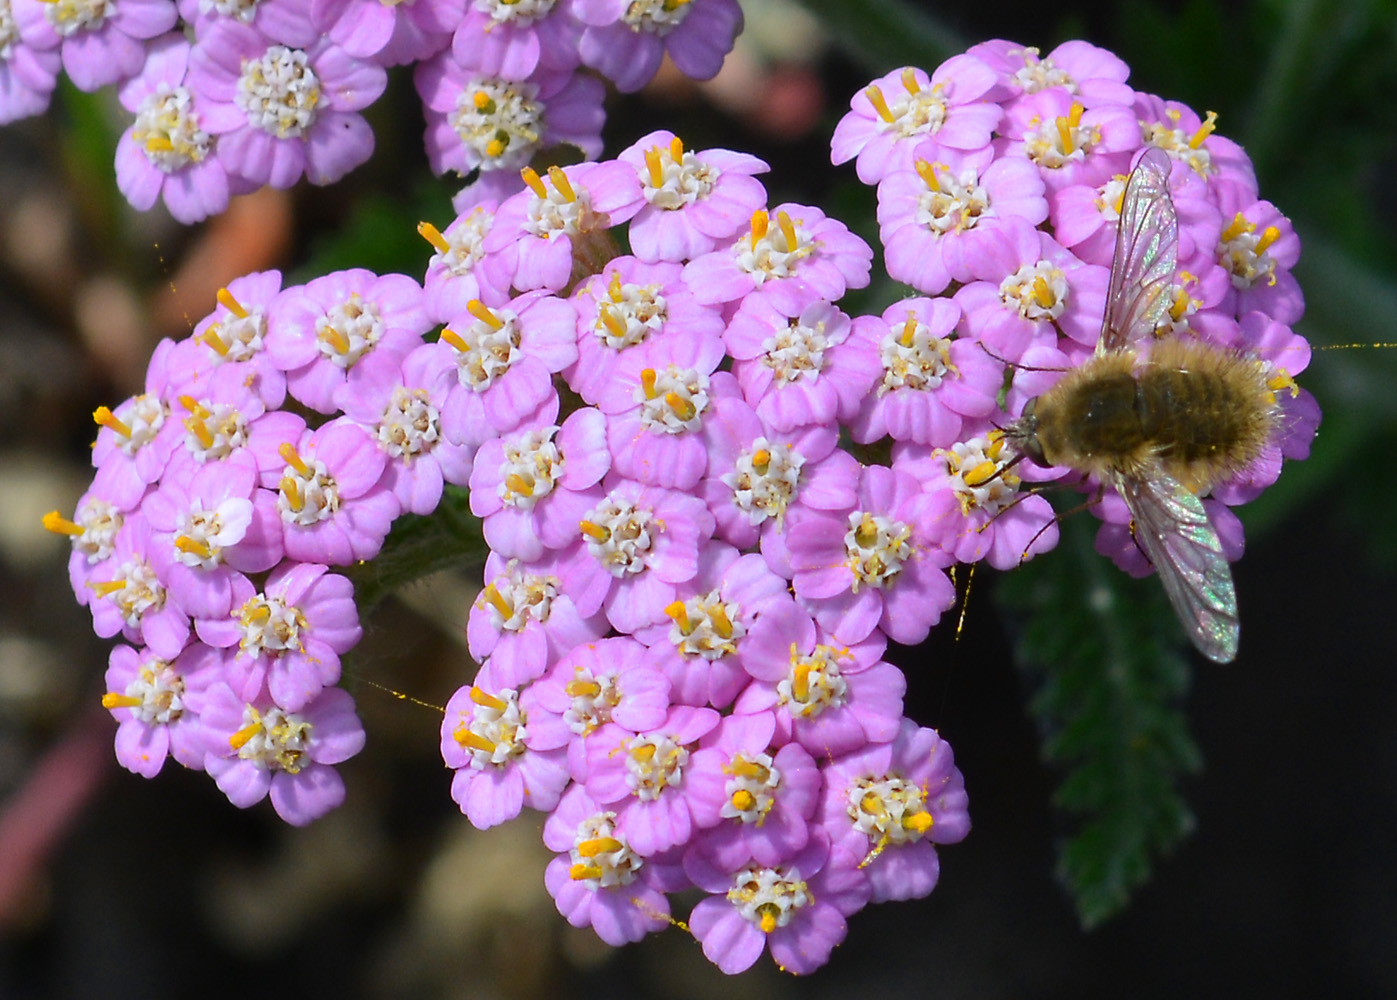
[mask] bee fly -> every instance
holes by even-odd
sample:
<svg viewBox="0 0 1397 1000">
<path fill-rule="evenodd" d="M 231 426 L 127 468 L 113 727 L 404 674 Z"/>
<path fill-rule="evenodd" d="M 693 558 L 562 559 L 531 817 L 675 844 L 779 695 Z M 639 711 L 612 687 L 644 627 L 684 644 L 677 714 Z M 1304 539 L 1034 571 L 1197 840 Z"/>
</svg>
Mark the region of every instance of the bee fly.
<svg viewBox="0 0 1397 1000">
<path fill-rule="evenodd" d="M 1171 160 L 1163 151 L 1151 148 L 1142 155 L 1127 182 L 1122 204 L 1103 327 L 1093 357 L 1025 406 L 1022 416 L 1005 428 L 1005 437 L 1017 451 L 1039 465 L 1065 467 L 1095 476 L 1118 492 L 1130 510 L 1132 534 L 1153 565 L 1178 616 L 1196 647 L 1213 662 L 1228 663 L 1236 656 L 1239 634 L 1237 604 L 1229 564 L 1199 497 L 1255 460 L 1276 429 L 1280 415 L 1262 361 L 1199 340 L 1152 337 L 1167 307 L 1176 266 L 1178 225 L 1169 187 Z"/>
</svg>

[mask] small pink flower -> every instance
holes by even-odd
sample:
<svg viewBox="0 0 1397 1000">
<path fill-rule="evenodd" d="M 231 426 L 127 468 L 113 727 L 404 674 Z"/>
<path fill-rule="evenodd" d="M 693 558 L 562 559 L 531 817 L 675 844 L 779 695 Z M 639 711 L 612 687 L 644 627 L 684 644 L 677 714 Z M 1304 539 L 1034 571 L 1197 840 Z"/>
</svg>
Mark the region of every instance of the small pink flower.
<svg viewBox="0 0 1397 1000">
<path fill-rule="evenodd" d="M 462 63 L 484 73 L 510 80 L 527 80 L 539 69 L 546 71 L 572 70 L 578 63 L 577 40 L 580 28 L 556 0 L 533 0 L 525 4 L 514 0 L 473 0 L 457 23 L 452 43 L 453 56 Z"/>
<path fill-rule="evenodd" d="M 168 547 L 158 543 L 145 519 L 137 514 L 126 515 L 124 527 L 116 536 L 109 559 L 92 568 L 85 586 L 93 593 L 87 603 L 93 617 L 93 628 L 99 637 L 109 638 L 121 633 L 130 643 L 147 645 L 154 654 L 168 661 L 173 660 L 187 644 L 190 634 L 190 618 L 171 598 L 163 581 L 171 560 Z"/>
<path fill-rule="evenodd" d="M 267 408 L 274 410 L 282 405 L 286 391 L 285 373 L 276 366 L 266 349 L 267 315 L 282 289 L 282 274 L 277 270 L 246 274 L 233 280 L 217 293 L 218 307 L 196 324 L 190 337 L 176 344 L 169 361 L 170 393 L 204 397 L 211 391 L 209 384 L 217 371 L 229 370 L 261 399 Z"/>
<path fill-rule="evenodd" d="M 1120 58 L 1107 50 L 1080 40 L 1063 42 L 1044 57 L 1038 48 L 1000 39 L 981 43 L 969 48 L 969 54 L 982 60 L 1000 75 L 996 90 L 987 95 L 990 99 L 1013 102 L 1019 98 L 1052 88 L 1080 98 L 1089 107 L 1101 104 L 1129 105 L 1134 93 L 1126 83 L 1130 69 Z"/>
<path fill-rule="evenodd" d="M 743 13 L 736 0 L 693 0 L 684 4 L 655 0 L 574 0 L 569 7 L 571 15 L 585 26 L 577 46 L 582 61 L 613 81 L 621 92 L 638 91 L 655 76 L 666 53 L 683 75 L 699 81 L 714 78 L 743 26 Z"/>
<path fill-rule="evenodd" d="M 117 760 L 129 770 L 148 778 L 157 775 L 168 756 L 189 769 L 204 770 L 204 754 L 211 740 L 197 713 L 205 692 L 222 677 L 223 655 L 201 644 L 193 644 L 170 662 L 150 652 L 119 644 L 112 649 L 105 678 L 106 691 L 102 699 L 103 706 L 111 711 L 119 723 L 115 740 Z"/>
<path fill-rule="evenodd" d="M 46 3 L 39 0 L 9 0 L 15 29 L 25 45 L 35 50 L 60 50 L 64 70 L 75 86 L 88 93 L 139 74 L 146 58 L 145 42 L 173 29 L 178 18 L 174 0 L 108 0 L 104 2 Z M 30 65 L 15 63 L 15 69 L 24 66 L 27 87 L 40 83 L 40 74 L 29 74 Z"/>
</svg>

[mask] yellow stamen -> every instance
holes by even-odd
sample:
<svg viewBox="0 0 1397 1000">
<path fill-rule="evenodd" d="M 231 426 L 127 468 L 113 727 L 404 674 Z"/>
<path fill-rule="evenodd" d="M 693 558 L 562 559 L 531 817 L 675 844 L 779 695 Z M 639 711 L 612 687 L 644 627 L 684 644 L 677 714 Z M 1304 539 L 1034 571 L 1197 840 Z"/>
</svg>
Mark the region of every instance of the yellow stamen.
<svg viewBox="0 0 1397 1000">
<path fill-rule="evenodd" d="M 593 858 L 601 854 L 608 854 L 620 851 L 623 847 L 622 843 L 614 838 L 606 837 L 599 837 L 586 840 L 578 844 L 576 848 L 579 854 L 584 857 Z"/>
<path fill-rule="evenodd" d="M 865 514 L 859 526 L 855 532 L 855 540 L 858 545 L 865 547 L 873 544 L 876 540 L 878 532 L 877 526 L 872 516 Z"/>
<path fill-rule="evenodd" d="M 1300 391 L 1298 386 L 1288 372 L 1277 369 L 1268 380 L 1267 384 L 1273 393 L 1283 390 L 1288 391 L 1292 398 L 1297 397 Z"/>
<path fill-rule="evenodd" d="M 555 165 L 548 168 L 548 174 L 558 192 L 570 203 L 576 201 L 577 196 L 562 168 Z"/>
<path fill-rule="evenodd" d="M 1191 149 L 1198 149 L 1215 128 L 1218 113 L 1211 111 L 1207 111 L 1205 119 L 1198 129 L 1190 139 L 1188 144 Z"/>
<path fill-rule="evenodd" d="M 794 252 L 798 246 L 798 241 L 794 223 L 786 212 L 782 211 L 778 213 L 778 223 L 786 242 L 786 253 Z"/>
<path fill-rule="evenodd" d="M 860 810 L 872 816 L 883 816 L 886 810 L 879 795 L 874 792 L 867 792 L 860 801 Z"/>
<path fill-rule="evenodd" d="M 662 148 L 657 146 L 646 151 L 645 158 L 649 174 L 650 186 L 655 189 L 661 187 L 663 183 L 663 169 L 661 160 Z"/>
<path fill-rule="evenodd" d="M 107 709 L 126 708 L 134 708 L 142 705 L 142 700 L 138 697 L 112 692 L 106 692 L 101 699 L 102 706 Z"/>
<path fill-rule="evenodd" d="M 598 317 L 601 322 L 614 337 L 622 337 L 626 332 L 627 326 L 609 307 L 604 304 L 598 308 Z"/>
<path fill-rule="evenodd" d="M 769 773 L 766 768 L 742 756 L 737 756 L 724 769 L 726 773 L 739 777 L 756 778 L 765 781 Z"/>
<path fill-rule="evenodd" d="M 472 96 L 472 103 L 477 110 L 483 113 L 487 114 L 491 113 L 494 107 L 494 102 L 490 95 L 485 90 L 477 90 Z"/>
<path fill-rule="evenodd" d="M 1034 281 L 1032 288 L 1033 297 L 1039 306 L 1045 309 L 1051 308 L 1056 302 L 1056 298 L 1047 282 L 1042 276 L 1037 276 Z"/>
<path fill-rule="evenodd" d="M 259 625 L 264 623 L 270 619 L 271 615 L 271 608 L 265 604 L 257 604 L 249 610 L 245 610 L 241 617 L 242 622 L 248 625 Z"/>
<path fill-rule="evenodd" d="M 579 522 L 579 527 L 582 532 L 599 543 L 603 544 L 610 540 L 611 532 L 607 529 L 592 522 L 586 520 Z"/>
<path fill-rule="evenodd" d="M 208 449 L 212 446 L 214 439 L 205 422 L 201 417 L 195 415 L 183 420 L 184 425 L 196 438 L 203 449 Z"/>
<path fill-rule="evenodd" d="M 709 616 L 714 625 L 715 630 L 721 637 L 726 639 L 731 638 L 733 631 L 733 625 L 722 605 L 712 605 L 709 609 Z"/>
<path fill-rule="evenodd" d="M 465 749 L 478 750 L 492 755 L 496 747 L 493 742 L 472 731 L 467 726 L 461 726 L 454 731 L 453 736 L 457 743 Z"/>
<path fill-rule="evenodd" d="M 686 422 L 693 419 L 697 411 L 692 402 L 672 391 L 665 394 L 665 402 L 680 420 Z"/>
<path fill-rule="evenodd" d="M 475 704 L 501 712 L 507 708 L 506 702 L 488 693 L 476 686 L 472 686 L 469 693 L 470 698 Z"/>
<path fill-rule="evenodd" d="M 494 608 L 506 619 L 512 617 L 514 608 L 500 593 L 494 584 L 490 584 L 481 591 L 481 599 Z"/>
<path fill-rule="evenodd" d="M 198 339 L 220 356 L 227 356 L 230 347 L 219 335 L 219 327 L 216 323 L 210 325 Z"/>
<path fill-rule="evenodd" d="M 752 463 L 754 470 L 764 474 L 769 467 L 771 459 L 771 452 L 767 449 L 760 449 L 752 454 Z"/>
<path fill-rule="evenodd" d="M 466 307 L 468 312 L 474 317 L 495 331 L 502 329 L 505 324 L 491 309 L 478 299 L 472 299 Z"/>
<path fill-rule="evenodd" d="M 983 484 L 993 477 L 997 469 L 996 463 L 986 461 L 979 464 L 962 475 L 963 481 L 969 486 L 973 487 Z"/>
<path fill-rule="evenodd" d="M 1079 102 L 1074 101 L 1070 109 L 1068 118 L 1070 125 L 1074 128 L 1079 127 L 1084 111 L 1084 106 Z"/>
<path fill-rule="evenodd" d="M 682 140 L 678 136 L 674 136 L 671 140 L 669 150 L 671 158 L 675 165 L 682 165 L 684 154 L 684 148 Z"/>
<path fill-rule="evenodd" d="M 623 301 L 624 297 L 624 293 L 623 286 L 619 272 L 613 272 L 608 287 L 608 294 L 614 303 L 619 303 Z"/>
<path fill-rule="evenodd" d="M 460 353 L 468 353 L 469 347 L 459 335 L 448 327 L 443 329 L 440 335 L 440 339 L 448 344 Z"/>
<path fill-rule="evenodd" d="M 304 508 L 304 500 L 300 491 L 298 482 L 293 476 L 284 476 L 279 483 L 280 491 L 286 498 L 288 506 L 294 511 L 299 512 Z"/>
<path fill-rule="evenodd" d="M 651 744 L 646 744 L 632 749 L 631 748 L 630 753 L 633 759 L 641 763 L 647 763 L 654 759 L 657 748 Z"/>
<path fill-rule="evenodd" d="M 751 247 L 755 250 L 757 243 L 765 237 L 769 226 L 769 215 L 764 209 L 758 209 L 753 214 L 751 220 Z"/>
<path fill-rule="evenodd" d="M 233 734 L 229 739 L 229 745 L 234 750 L 239 750 L 249 741 L 262 732 L 262 726 L 260 720 L 251 723 Z"/>
<path fill-rule="evenodd" d="M 645 398 L 652 399 L 656 396 L 656 388 L 657 374 L 655 370 L 651 368 L 645 368 L 640 374 L 640 379 Z"/>
<path fill-rule="evenodd" d="M 73 536 L 82 536 L 85 532 L 85 528 L 68 519 L 62 517 L 58 511 L 54 510 L 44 515 L 42 519 L 42 524 L 45 529 L 51 532 Z"/>
<path fill-rule="evenodd" d="M 195 555 L 202 559 L 209 559 L 212 554 L 211 549 L 207 545 L 187 536 L 181 535 L 176 538 L 174 543 L 176 548 L 183 552 Z"/>
<path fill-rule="evenodd" d="M 1221 234 L 1221 242 L 1226 243 L 1235 239 L 1243 233 L 1250 233 L 1254 231 L 1254 224 L 1247 220 L 1243 214 L 1238 212 L 1231 223 Z"/>
<path fill-rule="evenodd" d="M 347 354 L 350 349 L 350 343 L 347 337 L 331 325 L 327 324 L 318 335 L 318 339 L 327 343 L 338 353 L 342 355 Z"/>
<path fill-rule="evenodd" d="M 688 617 L 686 607 L 683 601 L 676 600 L 664 609 L 664 613 L 673 620 L 683 634 L 687 635 L 692 632 L 693 627 Z"/>
<path fill-rule="evenodd" d="M 739 812 L 746 812 L 752 810 L 756 805 L 756 799 L 751 793 L 744 789 L 739 789 L 731 796 L 731 802 L 734 808 Z"/>
<path fill-rule="evenodd" d="M 147 151 L 152 153 L 173 152 L 174 146 L 170 139 L 166 137 L 158 135 L 151 135 L 146 139 L 145 146 Z"/>
<path fill-rule="evenodd" d="M 291 442 L 283 442 L 278 449 L 278 453 L 283 460 L 302 477 L 308 478 L 312 477 L 313 472 L 301 458 Z"/>
<path fill-rule="evenodd" d="M 569 876 L 573 880 L 599 879 L 603 877 L 604 873 L 600 867 L 593 865 L 586 865 L 578 863 L 571 866 L 569 870 Z"/>
<path fill-rule="evenodd" d="M 532 167 L 526 167 L 521 170 L 521 176 L 527 186 L 532 190 L 535 195 L 541 199 L 547 199 L 547 191 L 542 182 L 537 172 Z"/>
<path fill-rule="evenodd" d="M 920 86 L 917 81 L 914 68 L 910 67 L 905 67 L 900 74 L 900 81 L 907 92 L 911 95 L 916 95 L 920 90 Z"/>
<path fill-rule="evenodd" d="M 1059 135 L 1060 141 L 1064 154 L 1072 154 L 1075 150 L 1075 146 L 1072 134 L 1072 127 L 1067 117 L 1063 116 L 1059 116 L 1056 120 L 1056 124 Z"/>
<path fill-rule="evenodd" d="M 497 136 L 488 141 L 485 150 L 487 157 L 492 159 L 496 159 L 502 156 L 508 148 L 508 139 Z"/>
<path fill-rule="evenodd" d="M 186 394 L 183 394 L 177 397 L 177 401 L 188 411 L 201 417 L 206 417 L 210 415 L 193 397 Z"/>
<path fill-rule="evenodd" d="M 93 412 L 93 418 L 96 424 L 109 428 L 119 435 L 129 439 L 132 433 L 128 425 L 114 415 L 108 407 L 100 406 Z"/>
<path fill-rule="evenodd" d="M 935 166 L 931 163 L 921 159 L 917 159 L 914 164 L 916 171 L 931 192 L 940 192 L 940 187 L 935 175 Z"/>
<path fill-rule="evenodd" d="M 532 496 L 534 489 L 533 484 L 518 473 L 510 473 L 505 480 L 505 484 L 508 490 L 517 495 L 528 497 Z"/>
<path fill-rule="evenodd" d="M 575 679 L 565 686 L 565 692 L 572 698 L 586 697 L 590 698 L 595 697 L 602 691 L 598 682 Z"/>
<path fill-rule="evenodd" d="M 1268 226 L 1262 233 L 1257 242 L 1254 252 L 1259 255 L 1263 253 L 1280 238 L 1281 233 L 1277 226 Z"/>
<path fill-rule="evenodd" d="M 240 304 L 227 288 L 223 286 L 216 294 L 217 301 L 236 317 L 243 320 L 249 316 L 248 310 Z"/>
<path fill-rule="evenodd" d="M 417 226 L 417 231 L 422 237 L 443 254 L 449 253 L 451 249 L 450 245 L 441 232 L 432 223 L 425 221 L 420 221 Z"/>
<path fill-rule="evenodd" d="M 776 929 L 777 923 L 777 918 L 770 908 L 763 906 L 761 910 L 760 926 L 763 932 L 769 934 Z"/>
<path fill-rule="evenodd" d="M 809 679 L 811 668 L 809 664 L 802 662 L 794 668 L 793 675 L 792 692 L 796 699 L 803 702 L 808 700 L 810 692 Z"/>
<path fill-rule="evenodd" d="M 892 123 L 894 118 L 879 87 L 875 84 L 866 88 L 865 95 L 879 116 L 887 123 Z"/>
<path fill-rule="evenodd" d="M 901 824 L 904 828 L 915 831 L 920 834 L 924 834 L 932 827 L 934 820 L 930 813 L 924 810 L 903 817 Z"/>
<path fill-rule="evenodd" d="M 114 580 L 100 583 L 89 582 L 85 585 L 90 589 L 99 597 L 106 597 L 125 588 L 127 582 L 123 580 Z"/>
</svg>

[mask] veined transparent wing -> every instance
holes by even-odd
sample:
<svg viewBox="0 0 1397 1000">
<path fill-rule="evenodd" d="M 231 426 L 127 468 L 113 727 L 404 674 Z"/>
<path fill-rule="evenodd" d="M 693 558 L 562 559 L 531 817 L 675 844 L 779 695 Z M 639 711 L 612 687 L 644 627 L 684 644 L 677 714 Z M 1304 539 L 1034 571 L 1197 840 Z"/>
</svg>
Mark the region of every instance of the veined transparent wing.
<svg viewBox="0 0 1397 1000">
<path fill-rule="evenodd" d="M 1096 354 L 1118 351 L 1135 340 L 1153 333 L 1169 304 L 1168 294 L 1177 265 L 1178 222 L 1169 187 L 1171 160 L 1165 152 L 1152 146 L 1143 153 L 1127 182 L 1123 198 L 1109 285 L 1106 311 Z"/>
<path fill-rule="evenodd" d="M 1153 564 L 1178 617 L 1198 650 L 1214 662 L 1227 663 L 1236 657 L 1240 629 L 1236 598 L 1229 564 L 1222 551 L 1220 541 L 1199 498 L 1167 473 L 1157 469 L 1149 478 L 1115 475 L 1112 483 L 1123 498 L 1133 518 L 1135 536 Z"/>
</svg>

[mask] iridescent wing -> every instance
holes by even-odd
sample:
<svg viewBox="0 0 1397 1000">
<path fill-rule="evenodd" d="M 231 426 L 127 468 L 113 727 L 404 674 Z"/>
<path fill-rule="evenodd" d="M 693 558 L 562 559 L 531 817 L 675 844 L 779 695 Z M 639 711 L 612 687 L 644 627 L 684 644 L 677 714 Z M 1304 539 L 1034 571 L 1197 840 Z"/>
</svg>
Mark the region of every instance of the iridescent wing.
<svg viewBox="0 0 1397 1000">
<path fill-rule="evenodd" d="M 1152 146 L 1143 153 L 1127 182 L 1123 198 L 1109 285 L 1106 311 L 1096 353 L 1100 354 L 1122 350 L 1131 342 L 1150 335 L 1159 324 L 1169 303 L 1169 292 L 1177 265 L 1178 223 L 1169 187 L 1171 160 L 1164 151 Z"/>
<path fill-rule="evenodd" d="M 1132 516 L 1135 537 L 1152 562 L 1177 615 L 1198 650 L 1214 662 L 1227 663 L 1235 658 L 1239 639 L 1239 618 L 1230 567 L 1200 499 L 1170 475 L 1157 469 L 1147 478 L 1115 474 L 1112 484 L 1124 499 Z"/>
</svg>

